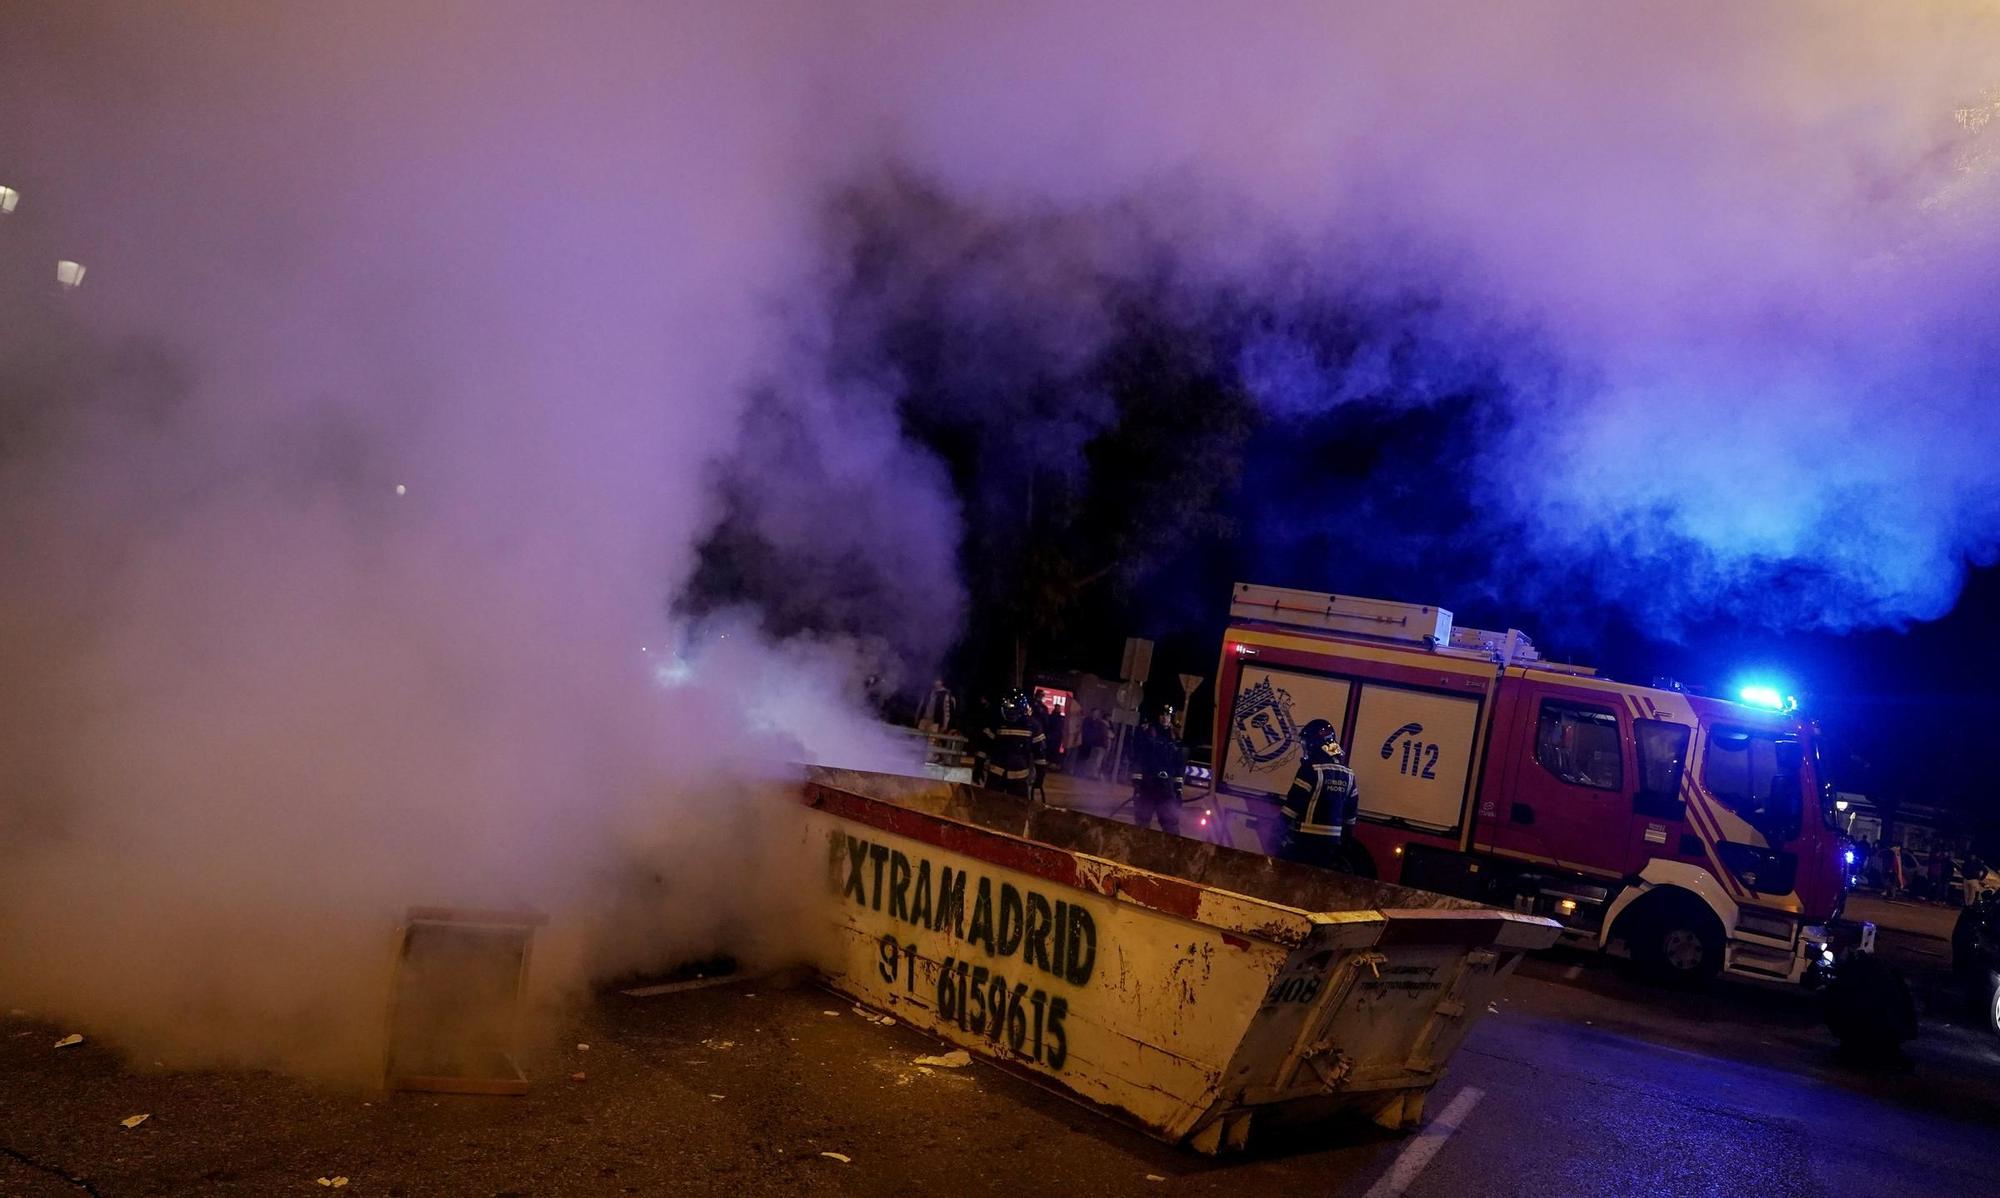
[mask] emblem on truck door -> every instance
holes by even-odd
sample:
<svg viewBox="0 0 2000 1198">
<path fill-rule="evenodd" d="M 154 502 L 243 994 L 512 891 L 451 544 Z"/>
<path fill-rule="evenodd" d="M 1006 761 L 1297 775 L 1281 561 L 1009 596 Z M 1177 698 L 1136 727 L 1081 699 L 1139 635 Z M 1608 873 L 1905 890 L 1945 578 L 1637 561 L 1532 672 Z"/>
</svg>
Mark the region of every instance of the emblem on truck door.
<svg viewBox="0 0 2000 1198">
<path fill-rule="evenodd" d="M 1236 741 L 1242 756 L 1252 769 L 1270 768 L 1283 760 L 1295 748 L 1298 730 L 1291 713 L 1291 694 L 1274 686 L 1268 675 L 1264 680 L 1242 691 L 1238 698 L 1233 724 Z"/>
</svg>

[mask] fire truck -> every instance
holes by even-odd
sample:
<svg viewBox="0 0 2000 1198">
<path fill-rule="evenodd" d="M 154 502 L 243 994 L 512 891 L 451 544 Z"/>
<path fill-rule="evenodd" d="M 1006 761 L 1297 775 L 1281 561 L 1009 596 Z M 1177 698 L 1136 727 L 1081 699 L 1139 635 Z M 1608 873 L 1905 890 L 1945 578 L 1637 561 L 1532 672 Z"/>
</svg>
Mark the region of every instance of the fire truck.
<svg viewBox="0 0 2000 1198">
<path fill-rule="evenodd" d="M 1720 974 L 1794 983 L 1812 981 L 1833 961 L 1824 926 L 1843 902 L 1846 872 L 1828 788 L 1822 789 L 1814 727 L 1774 694 L 1749 693 L 1753 704 L 1613 681 L 1587 667 L 1544 660 L 1520 630 L 1498 633 L 1456 626 L 1448 609 L 1238 583 L 1217 673 L 1217 717 L 1208 807 L 1210 835 L 1236 847 L 1275 853 L 1282 842 L 1279 803 L 1298 766 L 1298 730 L 1315 717 L 1332 721 L 1359 785 L 1358 866 L 1385 879 L 1555 918 L 1569 942 L 1624 953 L 1662 981 L 1695 982 Z"/>
</svg>

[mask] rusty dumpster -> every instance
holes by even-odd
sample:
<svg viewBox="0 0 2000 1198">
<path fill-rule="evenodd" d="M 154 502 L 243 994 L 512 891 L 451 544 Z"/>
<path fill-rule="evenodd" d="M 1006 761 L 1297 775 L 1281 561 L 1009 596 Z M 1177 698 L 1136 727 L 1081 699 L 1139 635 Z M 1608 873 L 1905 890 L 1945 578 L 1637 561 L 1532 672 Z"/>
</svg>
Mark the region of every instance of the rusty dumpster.
<svg viewBox="0 0 2000 1198">
<path fill-rule="evenodd" d="M 815 768 L 802 789 L 810 859 L 826 861 L 825 878 L 814 878 L 817 964 L 835 989 L 1135 1123 L 1161 1138 L 1211 1153 L 1243 1147 L 1253 1122 L 1318 1120 L 1345 1107 L 1392 1128 L 1413 1127 L 1448 1058 L 1524 951 L 1552 945 L 1559 925 L 1467 901 L 1324 871 L 1069 811 L 1040 807 L 957 783 Z"/>
</svg>

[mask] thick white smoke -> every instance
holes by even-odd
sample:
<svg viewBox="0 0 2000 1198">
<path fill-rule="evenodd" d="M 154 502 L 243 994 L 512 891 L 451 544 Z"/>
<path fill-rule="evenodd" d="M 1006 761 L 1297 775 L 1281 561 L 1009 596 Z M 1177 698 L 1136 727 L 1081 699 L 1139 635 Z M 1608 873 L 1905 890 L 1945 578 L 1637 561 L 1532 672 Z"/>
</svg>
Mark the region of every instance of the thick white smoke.
<svg viewBox="0 0 2000 1198">
<path fill-rule="evenodd" d="M 1137 203 L 1180 245 L 1189 279 L 1250 289 L 1321 273 L 1445 297 L 1482 354 L 1533 330 L 1515 423 L 1485 486 L 1550 556 L 1608 554 L 1606 577 L 1674 577 L 1673 602 L 1796 557 L 1826 572 L 1814 620 L 1831 625 L 1935 615 L 2000 526 L 1990 452 L 1994 181 L 1957 109 L 1990 104 L 1996 34 L 1990 5 L 1192 4 L 737 5 L 47 4 L 18 12 L 0 49 L 0 180 L 24 198 L 0 224 L 0 386 L 0 647 L 9 684 L 0 703 L 0 989 L 144 1041 L 317 1065 L 358 1043 L 380 992 L 342 984 L 377 959 L 376 930 L 407 902 L 527 903 L 584 919 L 638 851 L 687 879 L 675 909 L 719 912 L 673 932 L 684 945 L 723 935 L 744 808 L 725 797 L 790 757 L 871 752 L 834 697 L 846 685 L 838 652 L 732 650 L 681 690 L 655 689 L 638 652 L 676 637 L 665 611 L 723 503 L 710 486 L 758 387 L 814 391 L 826 344 L 811 329 L 829 193 L 897 168 L 992 212 L 1034 217 Z M 808 397 L 800 452 L 748 490 L 771 528 L 822 499 L 851 514 L 840 553 L 886 582 L 933 649 L 963 602 L 951 579 L 955 517 L 942 476 L 896 437 L 893 378 Z M 90 267 L 80 293 L 47 296 L 54 257 Z M 1291 403 L 1339 402 L 1336 379 L 1287 390 Z M 573 974 L 626 963 L 576 947 Z M 1065 292 L 1061 261 L 1030 285 Z"/>
<path fill-rule="evenodd" d="M 754 22 L 625 17 L 578 29 L 562 14 L 244 7 L 50 6 L 5 50 L 6 176 L 23 198 L 0 232 L 8 241 L 0 627 L 8 681 L 0 705 L 0 986 L 13 1004 L 49 1011 L 152 1050 L 338 1070 L 375 1060 L 391 929 L 408 904 L 539 908 L 554 917 L 539 963 L 550 983 L 707 953 L 767 951 L 755 788 L 800 760 L 900 761 L 858 711 L 860 660 L 831 645 L 737 650 L 717 632 L 695 645 L 667 612 L 711 509 L 705 463 L 727 448 L 768 332 L 758 310 L 800 251 L 789 121 L 803 98 Z M 55 255 L 87 263 L 85 289 L 50 295 Z M 694 671 L 662 690 L 657 665 L 679 655 Z"/>
</svg>

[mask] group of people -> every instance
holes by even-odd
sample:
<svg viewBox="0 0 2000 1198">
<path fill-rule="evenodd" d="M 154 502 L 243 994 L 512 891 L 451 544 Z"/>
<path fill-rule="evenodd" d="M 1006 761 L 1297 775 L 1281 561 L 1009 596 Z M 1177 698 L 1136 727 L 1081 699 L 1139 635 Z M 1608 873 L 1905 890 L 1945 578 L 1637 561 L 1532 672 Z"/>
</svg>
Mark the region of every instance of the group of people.
<svg viewBox="0 0 2000 1198">
<path fill-rule="evenodd" d="M 1861 883 L 1880 889 L 1886 897 L 1944 901 L 1960 895 L 1966 879 L 1984 878 L 1987 868 L 1976 854 L 1961 859 L 1947 846 L 1936 847 L 1926 856 L 1894 842 L 1883 848 L 1864 836 L 1851 845 L 1855 856 L 1850 870 Z"/>
<path fill-rule="evenodd" d="M 1283 830 L 1273 847 L 1276 855 L 1319 867 L 1357 872 L 1352 835 L 1358 808 L 1358 787 L 1330 721 L 1315 718 L 1300 730 L 1300 761 L 1282 802 Z M 1039 797 L 1050 756 L 1050 742 L 1027 694 L 1017 691 L 1007 695 L 975 738 L 974 783 L 1031 801 Z M 1137 730 L 1132 743 L 1132 799 L 1137 824 L 1178 836 L 1187 756 L 1175 730 L 1176 710 L 1163 704 Z M 1098 711 L 1085 720 L 1079 745 L 1085 772 L 1099 768 L 1109 746 L 1109 724 Z"/>
<path fill-rule="evenodd" d="M 1026 693 L 1015 691 L 1001 701 L 994 716 L 975 736 L 974 782 L 987 788 L 1031 799 L 1039 791 L 1051 757 L 1050 738 Z M 1174 731 L 1174 708 L 1163 705 L 1152 720 L 1140 727 L 1133 743 L 1134 795 L 1142 825 L 1155 821 L 1167 832 L 1178 833 L 1178 811 L 1187 758 Z M 1101 712 L 1094 712 L 1084 721 L 1079 744 L 1082 771 L 1090 775 L 1101 769 L 1109 747 L 1109 724 Z"/>
</svg>

